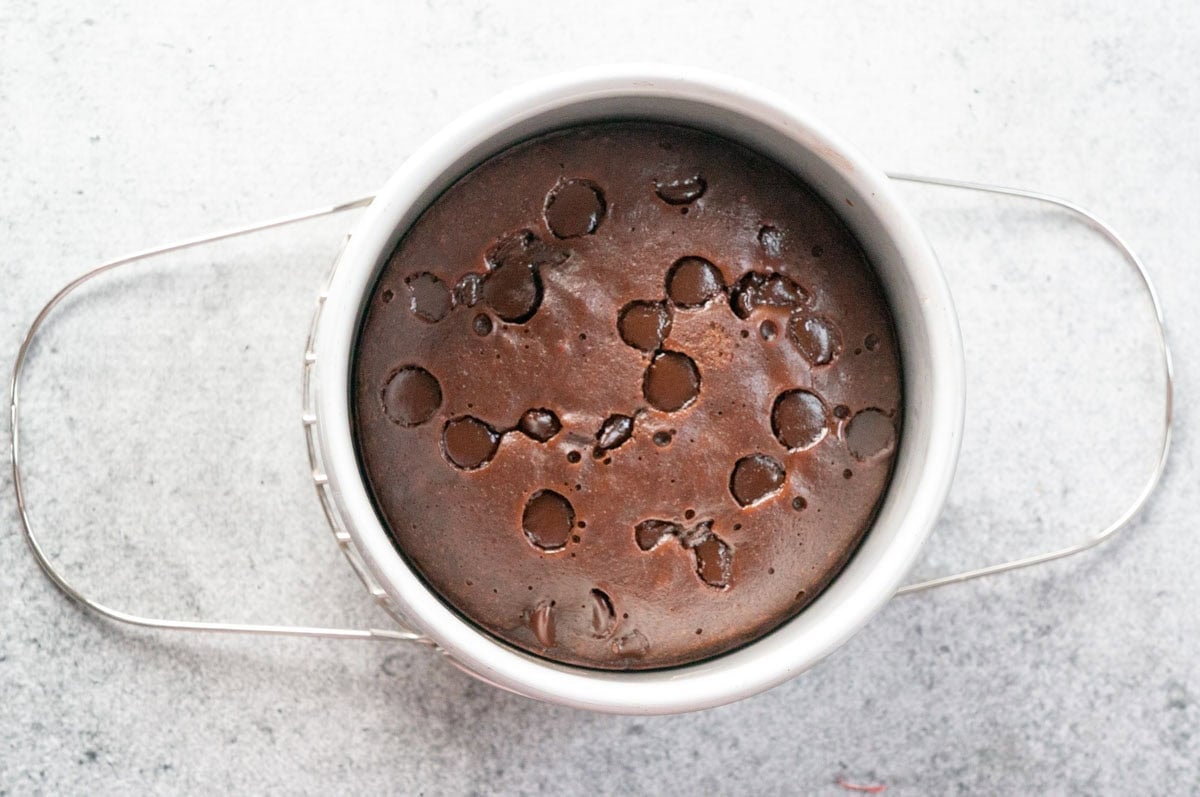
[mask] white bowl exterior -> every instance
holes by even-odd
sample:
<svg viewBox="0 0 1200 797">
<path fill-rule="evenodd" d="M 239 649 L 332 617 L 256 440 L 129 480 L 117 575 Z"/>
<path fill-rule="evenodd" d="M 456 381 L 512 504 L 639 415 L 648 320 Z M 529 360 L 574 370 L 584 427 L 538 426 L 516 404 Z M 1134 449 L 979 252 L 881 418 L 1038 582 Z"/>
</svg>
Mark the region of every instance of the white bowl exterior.
<svg viewBox="0 0 1200 797">
<path fill-rule="evenodd" d="M 660 714 L 696 710 L 726 703 L 763 691 L 809 668 L 860 629 L 898 589 L 941 512 L 956 466 L 964 414 L 964 380 L 961 340 L 949 290 L 933 252 L 886 177 L 830 132 L 751 84 L 682 67 L 628 66 L 594 68 L 542 80 L 499 96 L 455 121 L 413 154 L 384 186 L 355 228 L 331 278 L 314 342 L 317 437 L 335 506 L 369 572 L 388 595 L 390 605 L 464 669 L 488 683 L 537 699 L 597 711 L 634 714 Z M 875 522 L 847 566 L 815 601 L 777 630 L 739 649 L 696 664 L 654 671 L 606 672 L 558 664 L 509 647 L 459 616 L 432 592 L 397 553 L 374 508 L 358 464 L 351 431 L 349 379 L 352 352 L 364 302 L 386 258 L 426 206 L 469 168 L 508 146 L 537 133 L 574 124 L 612 118 L 647 118 L 693 125 L 742 142 L 791 168 L 835 209 L 862 244 L 881 281 L 895 319 L 903 367 L 904 421 L 893 477 Z"/>
</svg>

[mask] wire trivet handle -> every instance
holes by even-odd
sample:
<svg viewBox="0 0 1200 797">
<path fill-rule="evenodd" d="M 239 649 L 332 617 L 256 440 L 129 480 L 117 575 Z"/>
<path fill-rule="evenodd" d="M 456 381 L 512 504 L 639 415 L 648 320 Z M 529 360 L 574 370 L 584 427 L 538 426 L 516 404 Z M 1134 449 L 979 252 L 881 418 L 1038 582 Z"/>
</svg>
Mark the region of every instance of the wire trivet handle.
<svg viewBox="0 0 1200 797">
<path fill-rule="evenodd" d="M 1157 349 L 1163 376 L 1164 398 L 1163 418 L 1157 459 L 1136 496 L 1111 523 L 1096 533 L 1072 545 L 1045 552 L 906 585 L 897 590 L 897 594 L 906 594 L 1024 568 L 1072 556 L 1108 540 L 1127 527 L 1153 494 L 1165 469 L 1171 444 L 1174 384 L 1173 368 L 1160 299 L 1146 268 L 1140 258 L 1114 229 L 1089 211 L 1069 200 L 1031 190 L 935 177 L 889 172 L 890 179 L 1009 196 L 1055 206 L 1069 211 L 1105 237 L 1120 253 L 1137 276 L 1152 306 Z"/>
<path fill-rule="evenodd" d="M 189 239 L 142 251 L 107 262 L 79 276 L 63 287 L 42 307 L 27 331 L 15 359 L 10 392 L 11 455 L 13 482 L 23 534 L 35 558 L 46 576 L 64 594 L 89 610 L 115 621 L 148 628 L 189 631 L 344 639 L 410 641 L 426 641 L 421 635 L 406 629 L 360 629 L 196 621 L 147 617 L 112 608 L 89 597 L 76 588 L 49 559 L 33 529 L 26 498 L 20 458 L 20 387 L 22 375 L 31 346 L 46 320 L 65 298 L 86 283 L 112 270 L 156 256 L 271 229 L 295 224 L 363 207 L 374 198 L 368 195 L 351 201 Z"/>
</svg>

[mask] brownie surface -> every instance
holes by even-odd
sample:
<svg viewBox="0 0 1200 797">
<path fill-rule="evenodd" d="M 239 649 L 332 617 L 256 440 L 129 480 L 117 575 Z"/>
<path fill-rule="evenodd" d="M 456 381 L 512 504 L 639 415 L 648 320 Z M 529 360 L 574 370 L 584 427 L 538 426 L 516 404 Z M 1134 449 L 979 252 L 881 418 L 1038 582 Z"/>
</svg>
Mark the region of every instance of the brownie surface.
<svg viewBox="0 0 1200 797">
<path fill-rule="evenodd" d="M 650 122 L 612 122 L 550 133 L 516 145 L 470 171 L 433 202 L 401 240 L 367 299 L 352 366 L 354 430 L 360 462 L 379 513 L 404 558 L 452 608 L 511 645 L 560 662 L 610 670 L 664 667 L 705 659 L 755 639 L 801 611 L 843 567 L 870 524 L 887 487 L 900 428 L 901 372 L 891 316 L 861 247 L 830 208 L 788 170 L 736 143 L 689 128 Z"/>
</svg>

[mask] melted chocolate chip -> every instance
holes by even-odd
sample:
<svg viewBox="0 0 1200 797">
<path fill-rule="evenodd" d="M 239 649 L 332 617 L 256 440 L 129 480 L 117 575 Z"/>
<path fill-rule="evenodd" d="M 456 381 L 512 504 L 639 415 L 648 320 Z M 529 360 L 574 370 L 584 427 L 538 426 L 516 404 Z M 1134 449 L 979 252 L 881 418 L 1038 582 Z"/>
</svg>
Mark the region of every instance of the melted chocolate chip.
<svg viewBox="0 0 1200 797">
<path fill-rule="evenodd" d="M 796 308 L 808 300 L 807 292 L 787 276 L 782 274 L 751 271 L 745 274 L 738 282 L 730 293 L 730 304 L 733 311 L 739 318 L 746 319 L 758 308 L 763 306 L 785 308 Z"/>
<path fill-rule="evenodd" d="M 603 194 L 599 188 L 585 180 L 573 179 L 560 182 L 548 195 L 545 202 L 544 213 L 547 225 L 552 233 L 560 239 L 574 238 L 595 233 L 604 217 L 606 206 Z"/>
<path fill-rule="evenodd" d="M 543 408 L 534 408 L 526 411 L 522 416 L 518 425 L 520 431 L 531 438 L 540 442 L 546 442 L 553 438 L 562 428 L 561 423 L 557 415 L 551 410 Z"/>
<path fill-rule="evenodd" d="M 632 434 L 634 426 L 634 418 L 625 415 L 615 414 L 607 418 L 596 435 L 598 452 L 602 452 L 617 448 L 626 442 Z"/>
<path fill-rule="evenodd" d="M 671 325 L 671 316 L 665 305 L 659 302 L 634 301 L 624 306 L 618 317 L 618 331 L 622 340 L 629 345 L 644 351 L 654 351 L 661 347 L 669 333 Z"/>
<path fill-rule="evenodd" d="M 825 405 L 819 396 L 809 391 L 797 389 L 784 392 L 777 397 L 773 406 L 771 420 L 772 430 L 779 443 L 791 451 L 807 449 L 821 441 L 827 434 L 827 418 Z"/>
<path fill-rule="evenodd" d="M 543 289 L 539 273 L 534 266 L 518 263 L 506 263 L 498 266 L 487 275 L 482 290 L 483 299 L 502 320 L 511 323 L 525 323 L 536 313 L 542 301 Z"/>
<path fill-rule="evenodd" d="M 801 313 L 795 313 L 789 318 L 788 333 L 789 337 L 806 360 L 815 366 L 827 365 L 835 359 L 842 347 L 840 331 L 831 320 L 822 316 L 811 316 Z"/>
<path fill-rule="evenodd" d="M 422 367 L 410 365 L 396 370 L 388 379 L 381 392 L 383 411 L 389 419 L 400 426 L 409 427 L 420 425 L 428 420 L 440 407 L 442 400 L 441 388 L 436 378 Z"/>
<path fill-rule="evenodd" d="M 650 551 L 665 541 L 682 534 L 684 530 L 680 524 L 665 520 L 649 519 L 641 522 L 635 526 L 635 542 L 642 551 Z"/>
<path fill-rule="evenodd" d="M 610 636 L 616 628 L 616 615 L 614 605 L 608 594 L 599 589 L 591 589 L 590 594 L 592 600 L 591 611 L 591 632 L 593 637 L 600 639 Z"/>
<path fill-rule="evenodd" d="M 410 309 L 413 314 L 424 321 L 432 323 L 442 320 L 451 308 L 451 294 L 445 283 L 436 276 L 428 272 L 407 276 L 405 282 L 410 294 Z"/>
<path fill-rule="evenodd" d="M 483 275 L 475 273 L 469 273 L 461 277 L 455 287 L 454 294 L 454 303 L 458 306 L 474 307 L 482 297 Z"/>
<path fill-rule="evenodd" d="M 755 454 L 738 460 L 733 470 L 730 481 L 730 491 L 740 506 L 748 506 L 762 501 L 779 490 L 784 482 L 785 474 L 784 466 L 775 459 L 764 454 Z"/>
<path fill-rule="evenodd" d="M 570 250 L 566 249 L 562 243 L 544 241 L 530 229 L 522 229 L 501 237 L 486 253 L 485 261 L 491 271 L 503 265 L 525 265 L 536 269 L 560 265 L 570 257 Z"/>
<path fill-rule="evenodd" d="M 554 606 L 549 601 L 540 601 L 530 614 L 529 623 L 532 631 L 539 644 L 544 648 L 551 648 L 555 646 L 556 636 Z"/>
<path fill-rule="evenodd" d="M 522 516 L 522 528 L 529 542 L 538 548 L 548 551 L 562 550 L 570 539 L 575 520 L 574 508 L 568 500 L 558 493 L 551 490 L 540 490 L 532 495 L 527 502 Z"/>
<path fill-rule="evenodd" d="M 666 289 L 668 297 L 678 306 L 684 308 L 700 308 L 724 291 L 724 279 L 719 269 L 705 258 L 689 256 L 677 260 L 669 270 L 666 280 Z"/>
<path fill-rule="evenodd" d="M 485 465 L 494 457 L 499 445 L 500 437 L 490 425 L 472 416 L 463 416 L 448 421 L 443 430 L 442 443 L 443 451 L 447 459 L 458 468 L 466 470 L 475 470 Z"/>
<path fill-rule="evenodd" d="M 619 658 L 643 658 L 649 651 L 649 642 L 645 635 L 640 631 L 636 629 L 614 641 L 611 646 L 612 653 Z"/>
<path fill-rule="evenodd" d="M 700 373 L 693 360 L 685 354 L 673 351 L 663 351 L 654 357 L 644 374 L 643 383 L 643 395 L 652 407 L 665 412 L 674 412 L 685 408 L 695 401 L 700 391 Z"/>
<path fill-rule="evenodd" d="M 895 426 L 885 413 L 877 409 L 866 409 L 856 414 L 845 427 L 845 437 L 847 446 L 854 457 L 859 460 L 866 460 L 891 449 L 895 441 Z"/>
<path fill-rule="evenodd" d="M 692 203 L 703 195 L 707 187 L 706 181 L 699 175 L 693 175 L 688 177 L 658 181 L 655 185 L 655 193 L 665 202 L 672 205 L 684 205 Z"/>
<path fill-rule="evenodd" d="M 777 227 L 770 225 L 765 225 L 759 229 L 758 237 L 758 241 L 763 250 L 769 257 L 776 258 L 780 257 L 782 253 L 783 241 L 783 234 Z"/>
<path fill-rule="evenodd" d="M 732 573 L 733 556 L 731 547 L 710 531 L 690 547 L 694 556 L 697 575 L 709 586 L 723 589 L 729 585 Z"/>
</svg>

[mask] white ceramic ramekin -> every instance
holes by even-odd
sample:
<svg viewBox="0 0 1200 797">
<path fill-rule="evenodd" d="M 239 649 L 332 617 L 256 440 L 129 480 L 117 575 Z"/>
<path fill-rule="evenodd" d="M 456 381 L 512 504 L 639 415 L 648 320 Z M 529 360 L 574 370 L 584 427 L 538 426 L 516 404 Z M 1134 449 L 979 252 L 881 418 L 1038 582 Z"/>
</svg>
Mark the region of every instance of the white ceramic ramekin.
<svg viewBox="0 0 1200 797">
<path fill-rule="evenodd" d="M 318 311 L 309 357 L 308 386 L 313 412 L 308 419 L 319 488 L 341 542 L 381 603 L 468 672 L 489 683 L 532 698 L 596 711 L 639 714 L 684 712 L 723 704 L 763 691 L 809 668 L 860 629 L 898 589 L 940 514 L 956 466 L 964 415 L 964 371 L 958 323 L 944 276 L 919 227 L 901 203 L 887 177 L 834 134 L 778 98 L 744 82 L 680 67 L 619 66 L 588 69 L 541 80 L 496 97 L 436 134 L 398 170 L 367 209 L 339 257 Z M 404 233 L 433 199 L 474 165 L 522 139 L 563 126 L 621 118 L 654 119 L 694 126 L 741 142 L 791 168 L 834 208 L 862 244 L 881 281 L 896 322 L 904 376 L 904 420 L 894 474 L 878 517 L 850 562 L 825 591 L 795 618 L 752 644 L 700 663 L 656 671 L 618 673 L 560 665 L 512 648 L 462 618 L 429 589 L 397 553 L 372 504 L 356 458 L 350 419 L 350 367 L 354 340 L 365 301 L 378 272 Z"/>
</svg>

